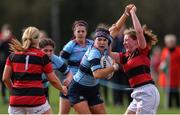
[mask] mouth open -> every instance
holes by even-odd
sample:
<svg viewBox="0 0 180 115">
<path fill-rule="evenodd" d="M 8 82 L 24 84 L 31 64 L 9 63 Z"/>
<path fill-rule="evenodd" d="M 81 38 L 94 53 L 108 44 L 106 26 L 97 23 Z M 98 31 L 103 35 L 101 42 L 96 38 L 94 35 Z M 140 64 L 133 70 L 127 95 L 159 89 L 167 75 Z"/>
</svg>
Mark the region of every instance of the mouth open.
<svg viewBox="0 0 180 115">
<path fill-rule="evenodd" d="M 99 46 L 99 48 L 104 49 L 106 47 L 104 46 Z"/>
</svg>

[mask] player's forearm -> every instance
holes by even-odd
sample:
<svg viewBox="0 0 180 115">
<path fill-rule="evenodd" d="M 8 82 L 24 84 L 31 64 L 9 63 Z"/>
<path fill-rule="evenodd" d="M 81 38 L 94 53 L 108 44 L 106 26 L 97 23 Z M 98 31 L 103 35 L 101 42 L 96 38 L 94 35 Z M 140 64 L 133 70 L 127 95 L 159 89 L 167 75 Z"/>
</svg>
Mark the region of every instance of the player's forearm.
<svg viewBox="0 0 180 115">
<path fill-rule="evenodd" d="M 12 84 L 10 80 L 5 80 L 7 79 L 3 80 L 4 83 L 6 87 L 10 90 L 12 89 Z"/>
<path fill-rule="evenodd" d="M 96 79 L 99 78 L 105 78 L 105 77 L 109 75 L 107 74 L 112 74 L 110 73 L 114 72 L 114 70 L 113 65 L 112 67 L 102 68 L 104 69 L 99 69 L 93 72 L 94 79 L 95 77 Z"/>
<path fill-rule="evenodd" d="M 12 67 L 11 66 L 7 66 L 7 64 L 4 68 L 4 70 L 2 80 L 6 86 L 7 88 L 11 90 L 12 88 L 11 75 L 12 77 Z"/>
<path fill-rule="evenodd" d="M 135 12 L 136 11 L 131 11 L 131 15 L 133 23 L 134 29 L 135 29 L 138 42 L 140 48 L 144 49 L 146 46 L 147 45 L 146 42 L 143 31 L 143 29 L 139 20 Z"/>
<path fill-rule="evenodd" d="M 66 76 L 66 79 L 64 79 L 63 84 L 65 86 L 69 86 L 69 85 L 71 82 L 73 78 L 73 73 L 72 75 L 71 71 L 69 71 Z"/>
<path fill-rule="evenodd" d="M 114 38 L 117 36 L 121 28 L 124 24 L 125 22 L 128 17 L 126 14 L 123 14 L 115 24 L 113 25 L 112 26 L 109 30 L 110 31 L 110 35 Z"/>
<path fill-rule="evenodd" d="M 119 53 L 118 52 L 114 52 L 110 51 L 109 54 L 110 57 L 114 59 L 116 63 L 120 64 L 120 60 Z"/>
<path fill-rule="evenodd" d="M 60 81 L 57 76 L 56 76 L 54 72 L 51 73 L 47 75 L 49 77 L 47 78 L 50 83 L 57 89 L 61 91 L 62 91 L 62 85 Z"/>
<path fill-rule="evenodd" d="M 143 33 L 143 30 L 139 20 L 135 12 L 131 12 L 131 15 L 134 28 L 137 33 Z"/>
<path fill-rule="evenodd" d="M 61 82 L 57 79 L 53 81 L 50 81 L 51 84 L 57 89 L 61 91 L 62 91 L 62 86 Z"/>
<path fill-rule="evenodd" d="M 66 76 L 66 78 L 70 81 L 73 79 L 73 75 L 71 71 L 70 70 Z"/>
<path fill-rule="evenodd" d="M 123 26 L 125 22 L 128 17 L 128 15 L 124 13 L 123 14 L 120 18 L 116 23 L 116 26 L 118 30 L 120 30 L 122 26 Z"/>
</svg>

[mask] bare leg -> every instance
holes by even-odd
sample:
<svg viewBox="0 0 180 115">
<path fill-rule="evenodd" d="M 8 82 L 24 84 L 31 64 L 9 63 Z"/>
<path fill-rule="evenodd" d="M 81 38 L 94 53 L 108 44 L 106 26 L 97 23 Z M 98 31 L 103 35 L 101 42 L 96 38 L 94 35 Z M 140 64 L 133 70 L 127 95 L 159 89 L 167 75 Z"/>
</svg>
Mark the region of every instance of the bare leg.
<svg viewBox="0 0 180 115">
<path fill-rule="evenodd" d="M 73 107 L 78 114 L 91 114 L 87 101 L 82 101 L 82 102 L 75 104 Z"/>
<path fill-rule="evenodd" d="M 91 107 L 90 108 L 90 112 L 91 110 L 92 114 L 106 114 L 106 112 L 104 104 L 103 103 L 101 104 L 95 105 Z"/>
<path fill-rule="evenodd" d="M 70 102 L 68 99 L 60 97 L 59 106 L 59 114 L 68 114 L 70 110 L 71 107 Z"/>
<path fill-rule="evenodd" d="M 53 114 L 51 107 L 50 109 L 49 109 L 45 112 L 42 114 Z"/>
</svg>

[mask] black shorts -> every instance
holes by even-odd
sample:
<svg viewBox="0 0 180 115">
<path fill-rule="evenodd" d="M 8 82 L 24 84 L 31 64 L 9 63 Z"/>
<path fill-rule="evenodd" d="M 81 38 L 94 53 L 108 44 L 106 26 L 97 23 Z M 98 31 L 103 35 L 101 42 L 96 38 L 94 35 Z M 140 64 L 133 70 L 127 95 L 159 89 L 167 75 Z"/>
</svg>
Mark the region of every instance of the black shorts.
<svg viewBox="0 0 180 115">
<path fill-rule="evenodd" d="M 89 106 L 92 106 L 103 103 L 103 101 L 100 95 L 99 90 L 99 85 L 93 86 L 91 87 L 82 85 L 77 82 L 73 80 L 70 85 L 68 92 L 69 99 L 72 106 L 75 104 L 85 100 L 87 101 Z"/>
<path fill-rule="evenodd" d="M 59 95 L 61 98 L 68 99 L 69 99 L 67 94 L 66 97 L 61 91 Z"/>
</svg>

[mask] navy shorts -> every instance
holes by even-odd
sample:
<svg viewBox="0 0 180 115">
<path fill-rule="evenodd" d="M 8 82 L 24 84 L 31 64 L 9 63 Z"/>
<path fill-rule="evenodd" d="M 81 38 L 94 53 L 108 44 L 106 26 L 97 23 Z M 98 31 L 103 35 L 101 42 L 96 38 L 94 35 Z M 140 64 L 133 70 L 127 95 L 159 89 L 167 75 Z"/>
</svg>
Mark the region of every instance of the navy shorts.
<svg viewBox="0 0 180 115">
<path fill-rule="evenodd" d="M 68 92 L 69 99 L 72 106 L 75 104 L 79 103 L 79 102 L 87 100 L 85 101 L 87 101 L 89 106 L 92 106 L 103 103 L 103 101 L 100 95 L 99 90 L 99 85 L 93 86 L 91 87 L 82 85 L 77 82 L 73 80 L 70 85 Z"/>
<path fill-rule="evenodd" d="M 67 94 L 66 97 L 61 91 L 59 95 L 61 98 L 68 99 L 69 99 Z"/>
</svg>

